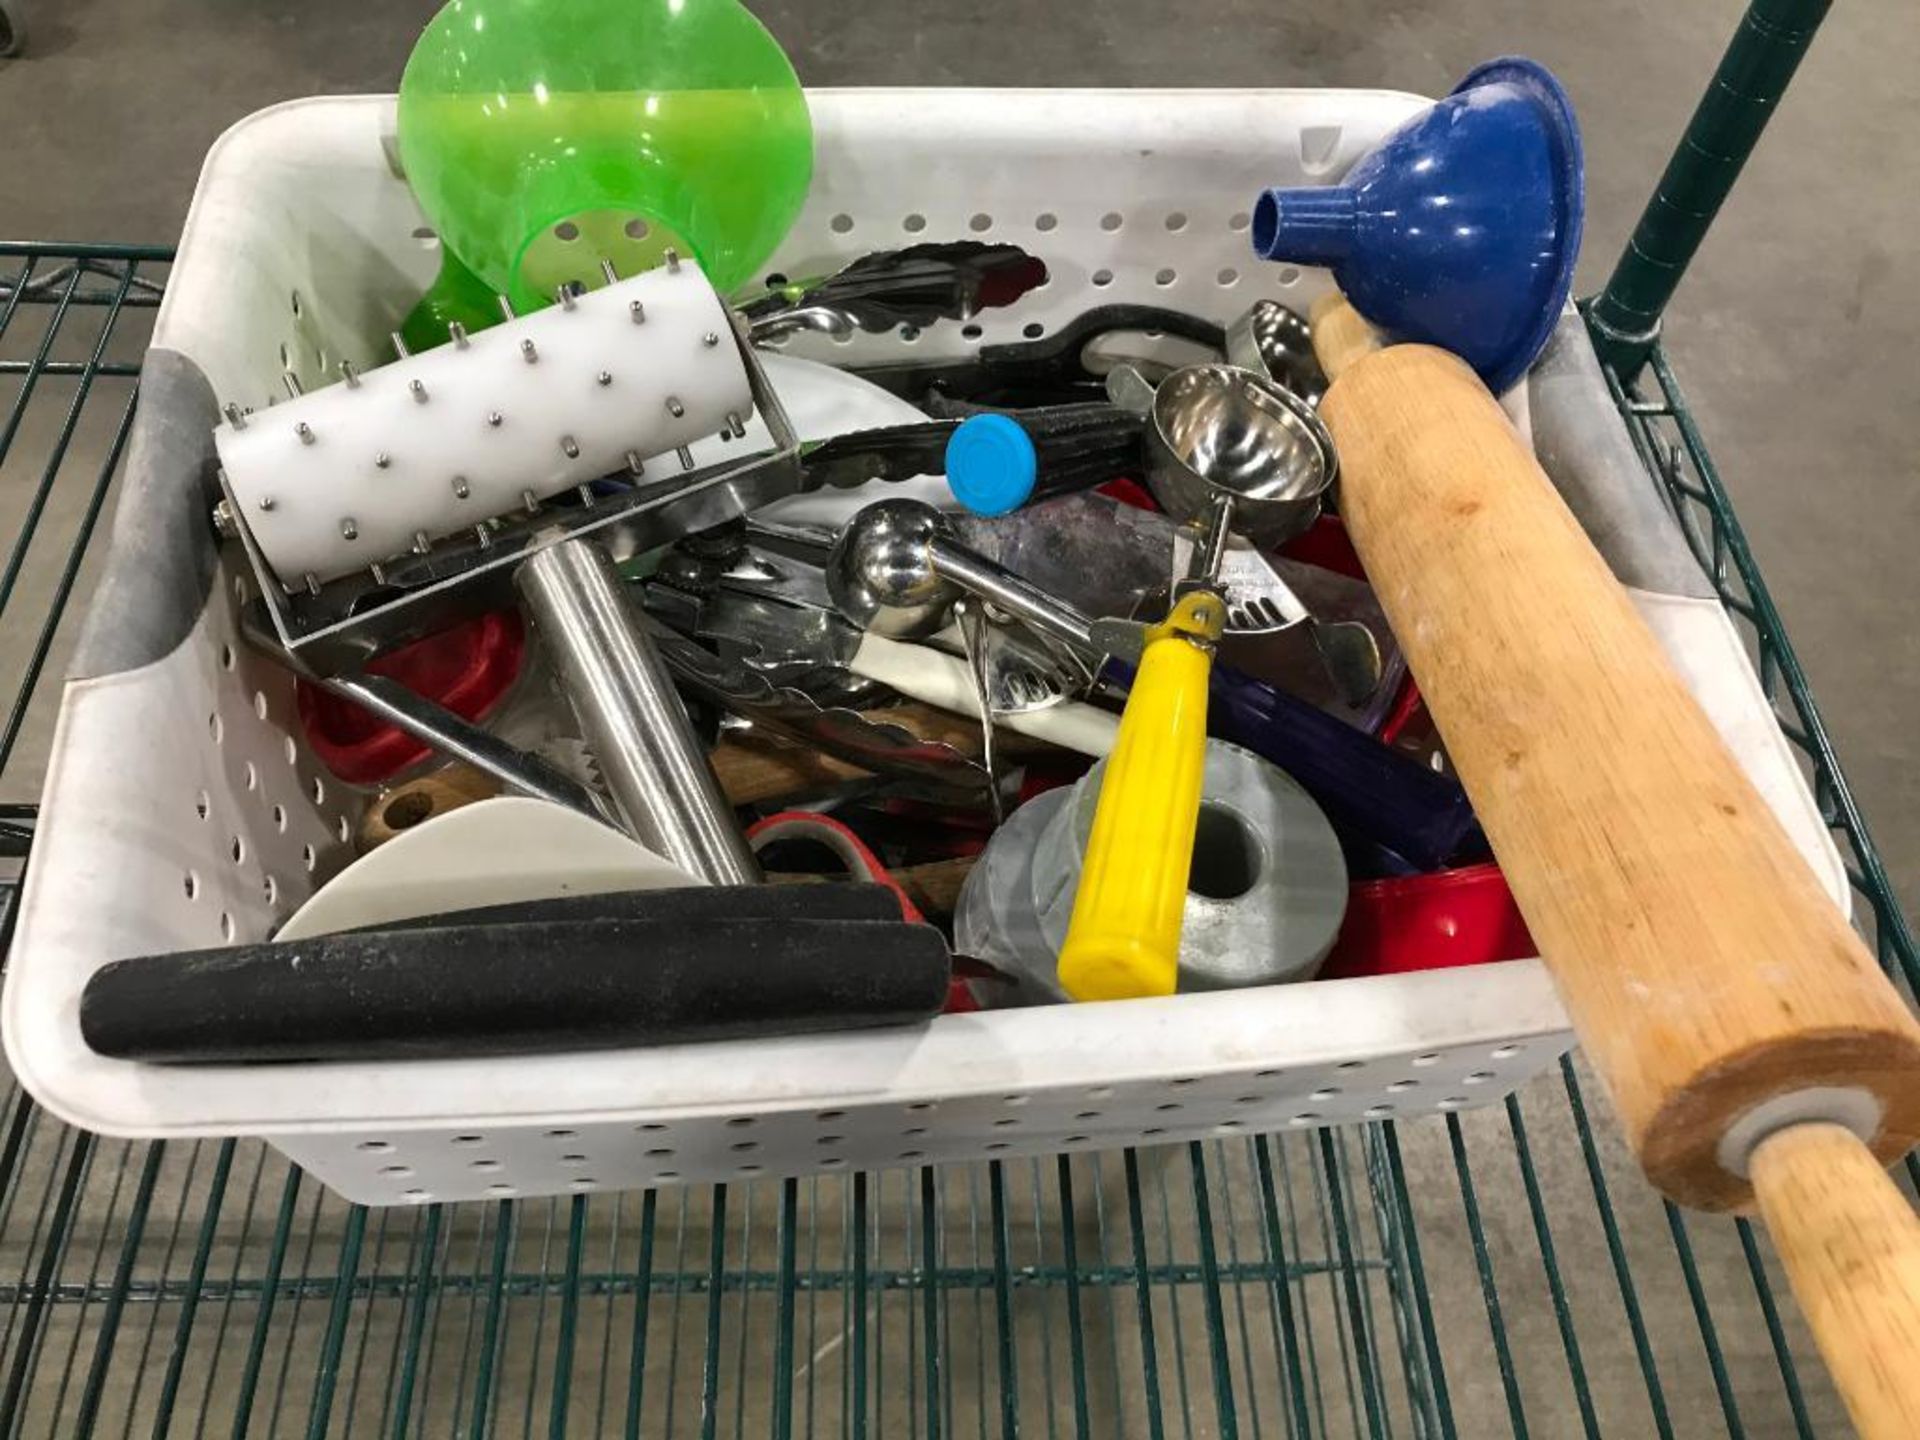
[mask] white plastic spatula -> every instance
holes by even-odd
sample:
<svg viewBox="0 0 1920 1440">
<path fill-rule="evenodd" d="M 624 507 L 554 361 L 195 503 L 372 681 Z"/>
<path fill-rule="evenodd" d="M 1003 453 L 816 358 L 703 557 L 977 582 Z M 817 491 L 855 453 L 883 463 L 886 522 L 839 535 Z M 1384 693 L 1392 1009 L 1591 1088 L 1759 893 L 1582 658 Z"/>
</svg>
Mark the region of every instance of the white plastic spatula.
<svg viewBox="0 0 1920 1440">
<path fill-rule="evenodd" d="M 696 886 L 703 883 L 616 830 L 549 802 L 517 797 L 484 800 L 440 815 L 397 837 L 350 865 L 309 899 L 279 930 L 277 940 L 292 940 L 450 911 L 568 896 Z"/>
</svg>

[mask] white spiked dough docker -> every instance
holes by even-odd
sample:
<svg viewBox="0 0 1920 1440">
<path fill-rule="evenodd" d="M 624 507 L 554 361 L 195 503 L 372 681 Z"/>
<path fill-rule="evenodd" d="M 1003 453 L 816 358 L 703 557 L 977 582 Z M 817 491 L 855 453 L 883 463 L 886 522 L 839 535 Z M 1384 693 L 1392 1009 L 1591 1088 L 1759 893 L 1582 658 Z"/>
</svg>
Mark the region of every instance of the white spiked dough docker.
<svg viewBox="0 0 1920 1440">
<path fill-rule="evenodd" d="M 554 306 L 475 336 L 453 329 L 449 344 L 415 355 L 251 418 L 233 411 L 216 435 L 232 519 L 261 574 L 263 595 L 285 637 L 287 611 L 274 600 L 368 571 L 383 588 L 396 556 L 430 557 L 436 540 L 462 534 L 461 551 L 450 549 L 441 588 L 477 591 L 483 578 L 510 573 L 601 767 L 618 820 L 641 843 L 711 884 L 755 884 L 760 873 L 652 640 L 638 621 L 604 546 L 569 529 L 562 508 L 543 511 L 543 500 L 577 490 L 573 515 L 597 507 L 592 483 L 617 470 L 636 483 L 648 458 L 673 450 L 690 471 L 689 443 L 717 432 L 742 436 L 755 399 L 747 348 L 699 267 L 670 255 L 665 267 L 622 282 L 607 268 L 607 285 L 591 293 L 562 289 Z M 523 522 L 523 543 L 486 563 L 496 522 L 509 514 Z M 374 627 L 362 648 L 369 654 L 401 632 Z"/>
<path fill-rule="evenodd" d="M 727 310 L 695 263 L 681 262 L 607 285 L 477 335 L 453 332 L 453 342 L 347 379 L 251 417 L 235 411 L 214 437 L 237 512 L 264 558 L 285 582 L 326 581 L 386 561 L 624 468 L 720 432 L 740 432 L 754 402 Z"/>
</svg>

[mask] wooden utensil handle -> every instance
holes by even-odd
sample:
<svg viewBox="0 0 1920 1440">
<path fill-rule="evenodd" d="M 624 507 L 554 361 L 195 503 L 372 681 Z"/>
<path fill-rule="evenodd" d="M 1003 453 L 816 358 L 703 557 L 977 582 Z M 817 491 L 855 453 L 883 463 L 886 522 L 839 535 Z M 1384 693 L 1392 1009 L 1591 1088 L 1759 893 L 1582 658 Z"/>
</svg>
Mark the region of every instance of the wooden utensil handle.
<svg viewBox="0 0 1920 1440">
<path fill-rule="evenodd" d="M 1914 1372 L 1920 1357 L 1920 1217 L 1853 1132 L 1831 1124 L 1810 1124 L 1777 1131 L 1755 1147 L 1750 1163 L 1756 1198 L 1796 1296 L 1862 1440 L 1907 1440 L 1920 1435 L 1920 1379 Z"/>
<path fill-rule="evenodd" d="M 1341 455 L 1343 518 L 1589 1054 L 1609 1088 L 1648 1176 L 1677 1200 L 1715 1210 L 1748 1203 L 1751 1192 L 1721 1142 L 1748 1111 L 1787 1094 L 1814 1094 L 1809 1119 L 1881 1114 L 1873 1149 L 1885 1161 L 1906 1152 L 1920 1130 L 1920 1029 L 1677 675 L 1624 592 L 1484 385 L 1453 355 L 1412 345 L 1326 358 L 1336 377 L 1320 408 Z"/>
<path fill-rule="evenodd" d="M 401 834 L 435 817 L 501 793 L 498 780 L 462 763 L 455 763 L 397 786 L 374 798 L 363 815 L 356 838 L 358 852 L 365 854 Z"/>
<path fill-rule="evenodd" d="M 769 739 L 750 731 L 744 735 L 726 738 L 710 752 L 709 759 L 729 803 L 735 806 L 788 802 L 798 798 L 830 792 L 847 784 L 873 780 L 869 772 L 817 751 Z"/>
</svg>

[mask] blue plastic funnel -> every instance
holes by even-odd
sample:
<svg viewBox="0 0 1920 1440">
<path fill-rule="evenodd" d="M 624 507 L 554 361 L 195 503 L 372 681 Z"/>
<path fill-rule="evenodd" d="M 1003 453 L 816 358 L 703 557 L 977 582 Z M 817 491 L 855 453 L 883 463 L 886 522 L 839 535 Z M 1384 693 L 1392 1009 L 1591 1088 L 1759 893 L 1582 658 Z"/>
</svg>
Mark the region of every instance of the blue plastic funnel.
<svg viewBox="0 0 1920 1440">
<path fill-rule="evenodd" d="M 1543 347 L 1569 294 L 1584 218 L 1582 146 L 1571 103 L 1554 75 L 1533 60 L 1508 56 L 1476 67 L 1449 96 L 1402 126 L 1354 166 L 1341 186 L 1270 188 L 1256 202 L 1252 227 L 1253 247 L 1264 259 L 1329 267 L 1350 303 L 1369 321 L 1398 338 L 1440 346 L 1463 357 L 1496 393 L 1519 381 Z"/>
</svg>

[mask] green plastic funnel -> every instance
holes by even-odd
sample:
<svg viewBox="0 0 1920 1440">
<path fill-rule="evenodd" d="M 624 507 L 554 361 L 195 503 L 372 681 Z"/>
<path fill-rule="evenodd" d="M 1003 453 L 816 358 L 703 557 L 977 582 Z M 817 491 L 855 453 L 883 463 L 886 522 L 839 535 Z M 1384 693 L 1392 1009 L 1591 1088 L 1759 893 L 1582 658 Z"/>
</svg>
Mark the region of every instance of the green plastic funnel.
<svg viewBox="0 0 1920 1440">
<path fill-rule="evenodd" d="M 432 286 L 403 321 L 399 333 L 410 352 L 417 353 L 449 342 L 451 324 L 458 323 L 470 333 L 478 333 L 504 320 L 497 302 L 497 292 L 485 284 L 443 244 L 441 269 Z"/>
<path fill-rule="evenodd" d="M 562 283 L 599 286 L 603 260 L 624 277 L 658 264 L 669 246 L 697 259 L 723 294 L 751 279 L 786 234 L 804 202 L 812 171 L 812 132 L 804 95 L 781 47 L 738 0 L 451 0 L 426 27 L 407 64 L 400 87 L 398 135 L 402 160 L 416 197 L 450 250 L 484 282 L 525 310 L 551 302 Z"/>
</svg>

